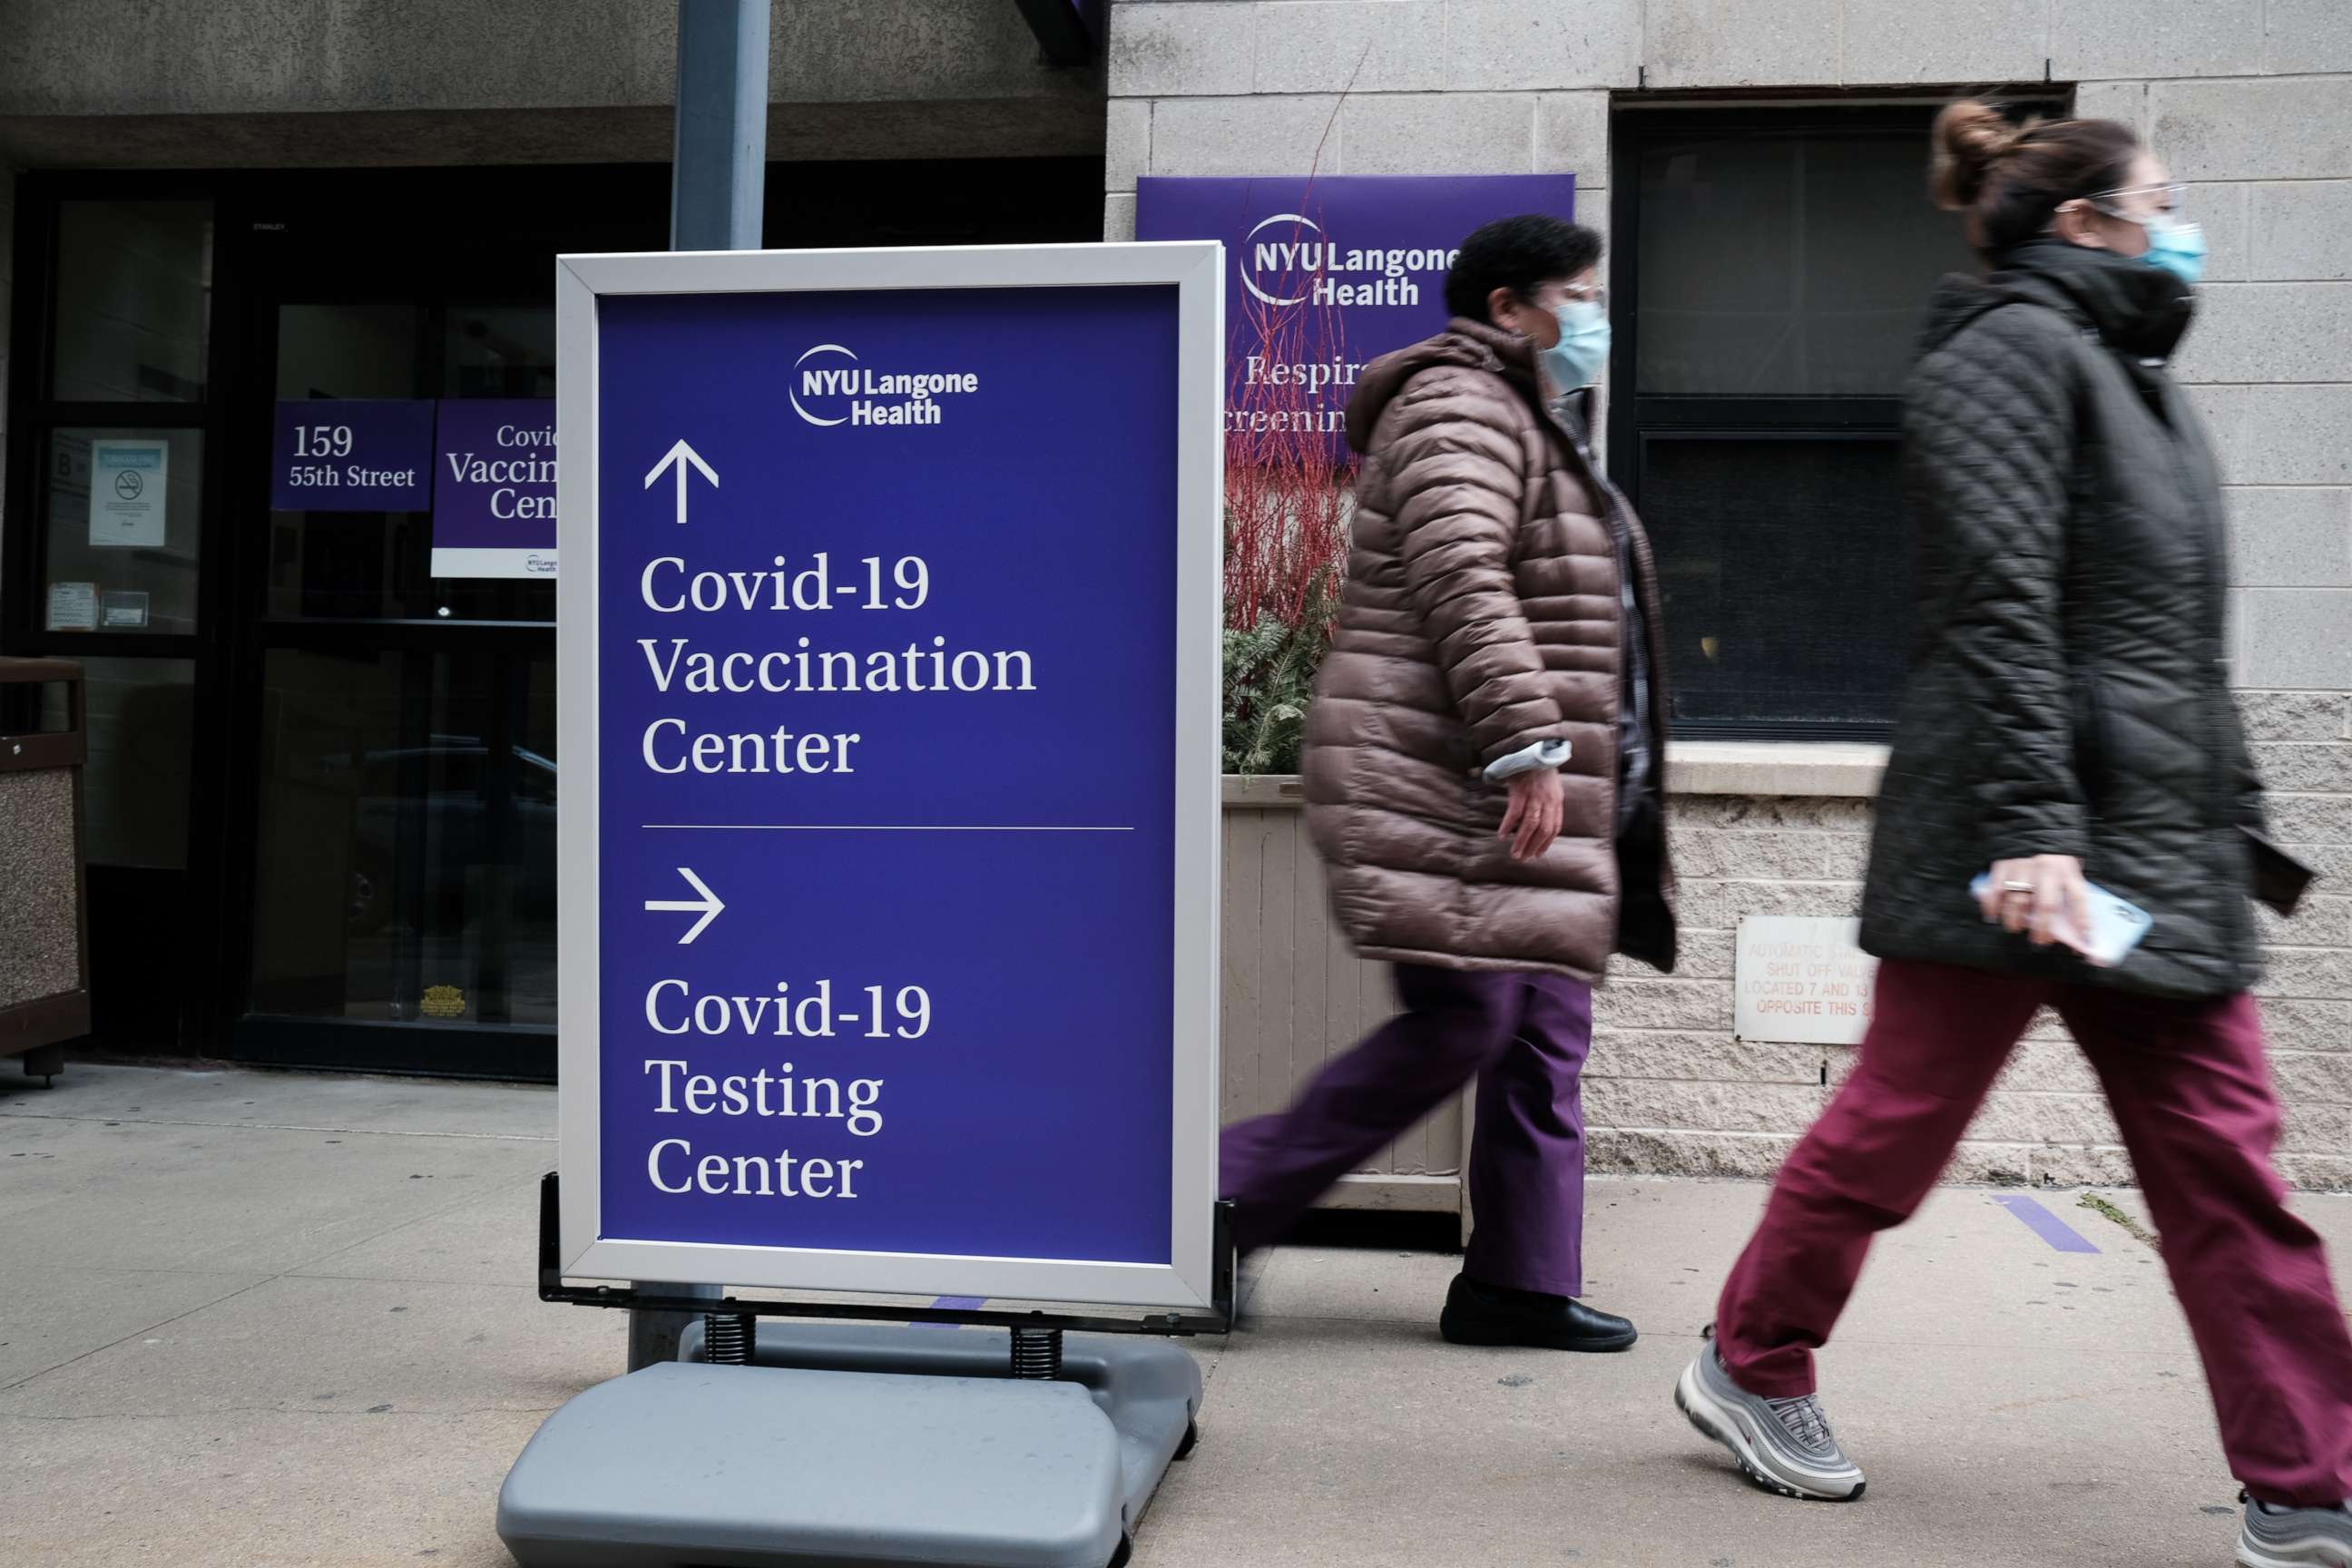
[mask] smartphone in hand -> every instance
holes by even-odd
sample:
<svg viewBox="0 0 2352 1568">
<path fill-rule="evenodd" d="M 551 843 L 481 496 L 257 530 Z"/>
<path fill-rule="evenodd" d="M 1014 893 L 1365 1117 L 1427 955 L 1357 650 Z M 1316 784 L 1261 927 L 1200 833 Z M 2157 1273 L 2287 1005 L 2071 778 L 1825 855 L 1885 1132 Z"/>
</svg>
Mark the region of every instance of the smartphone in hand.
<svg viewBox="0 0 2352 1568">
<path fill-rule="evenodd" d="M 2052 921 L 2051 934 L 2058 942 L 2081 954 L 2092 965 L 2109 968 L 2120 963 L 2143 939 L 2153 922 L 2151 917 L 2137 906 L 2096 884 L 2085 883 L 2090 930 L 2077 931 L 2071 918 L 2062 910 Z M 1980 901 L 1990 886 L 1990 873 L 1979 875 L 1969 885 L 1970 897 Z"/>
</svg>

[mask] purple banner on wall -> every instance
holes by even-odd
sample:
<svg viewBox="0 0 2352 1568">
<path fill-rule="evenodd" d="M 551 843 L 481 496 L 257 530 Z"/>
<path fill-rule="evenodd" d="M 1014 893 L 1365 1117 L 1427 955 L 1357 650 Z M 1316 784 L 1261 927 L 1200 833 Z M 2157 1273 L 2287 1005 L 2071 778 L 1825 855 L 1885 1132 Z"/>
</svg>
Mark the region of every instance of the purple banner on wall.
<svg viewBox="0 0 2352 1568">
<path fill-rule="evenodd" d="M 436 452 L 432 573 L 437 578 L 553 577 L 556 568 L 556 404 L 547 399 L 451 399 L 441 402 Z"/>
<path fill-rule="evenodd" d="M 1228 452 L 1247 461 L 1253 440 L 1302 431 L 1322 433 L 1344 449 L 1344 405 L 1363 365 L 1381 354 L 1435 333 L 1446 324 L 1444 277 L 1463 237 L 1489 221 L 1531 211 L 1573 218 L 1575 178 L 1565 174 L 1465 177 L 1143 178 L 1139 181 L 1136 235 L 1139 240 L 1218 239 L 1227 247 Z"/>
<path fill-rule="evenodd" d="M 278 510 L 381 512 L 426 510 L 431 505 L 434 403 L 429 400 L 313 399 L 277 403 L 274 421 L 271 506 Z"/>
</svg>

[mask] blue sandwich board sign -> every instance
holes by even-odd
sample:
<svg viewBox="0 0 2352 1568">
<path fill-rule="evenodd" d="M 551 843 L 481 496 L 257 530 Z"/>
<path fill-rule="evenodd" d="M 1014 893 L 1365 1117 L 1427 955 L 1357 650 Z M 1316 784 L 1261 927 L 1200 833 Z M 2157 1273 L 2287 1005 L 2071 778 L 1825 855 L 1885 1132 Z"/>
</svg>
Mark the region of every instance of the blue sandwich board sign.
<svg viewBox="0 0 2352 1568">
<path fill-rule="evenodd" d="M 562 1271 L 583 1278 L 1167 1306 L 1211 1304 L 1215 1095 L 1223 255 L 1214 242 L 1137 245 L 563 257 L 559 265 L 560 708 L 564 757 L 561 1006 Z"/>
</svg>

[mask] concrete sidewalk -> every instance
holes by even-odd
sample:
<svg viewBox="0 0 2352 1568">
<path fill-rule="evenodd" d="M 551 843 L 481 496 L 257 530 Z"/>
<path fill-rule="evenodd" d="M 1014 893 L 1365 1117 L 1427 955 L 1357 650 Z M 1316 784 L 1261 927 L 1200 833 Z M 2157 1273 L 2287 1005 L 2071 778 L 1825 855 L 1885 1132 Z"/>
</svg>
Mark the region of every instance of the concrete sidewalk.
<svg viewBox="0 0 2352 1568">
<path fill-rule="evenodd" d="M 1865 1502 L 1802 1505 L 1753 1492 L 1674 1412 L 1670 1391 L 1763 1197 L 1753 1185 L 1625 1181 L 1592 1184 L 1589 1254 L 1595 1302 L 1634 1317 L 1645 1336 L 1631 1353 L 1602 1359 L 1446 1347 L 1432 1326 L 1456 1258 L 1437 1252 L 1289 1247 L 1251 1272 L 1246 1331 L 1194 1347 L 1211 1373 L 1202 1447 L 1164 1489 L 1139 1541 L 1141 1568 L 1406 1564 L 1993 1565 L 2050 1563 L 2213 1568 L 2230 1562 L 2236 1508 L 2193 1353 L 2152 1250 L 2070 1192 L 2029 1194 L 2098 1250 L 2066 1253 L 1991 1192 L 1951 1189 L 1883 1247 L 1825 1366 L 1829 1408 L 1872 1480 Z M 11 1564 L 505 1564 L 492 1528 L 496 1487 L 539 1421 L 571 1394 L 623 1370 L 621 1315 L 539 1304 L 530 1285 L 537 1178 L 554 1161 L 552 1093 L 517 1087 L 75 1066 L 47 1093 L 0 1075 L 0 1561 Z M 2336 1241 L 2339 1266 L 2352 1252 L 2352 1199 L 2310 1198 L 2300 1205 Z"/>
</svg>

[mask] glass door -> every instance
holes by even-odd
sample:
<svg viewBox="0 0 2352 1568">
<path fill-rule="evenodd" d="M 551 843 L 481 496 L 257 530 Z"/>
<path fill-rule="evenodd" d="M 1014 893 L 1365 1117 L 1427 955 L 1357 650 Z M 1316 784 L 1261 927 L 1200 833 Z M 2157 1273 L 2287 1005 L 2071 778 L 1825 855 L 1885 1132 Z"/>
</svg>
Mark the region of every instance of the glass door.
<svg viewBox="0 0 2352 1568">
<path fill-rule="evenodd" d="M 247 676 L 252 731 L 248 994 L 232 1037 L 240 1059 L 505 1077 L 551 1077 L 555 1017 L 555 829 L 561 752 L 554 721 L 553 259 L 561 250 L 658 247 L 666 215 L 656 171 L 610 174 L 600 204 L 562 200 L 580 171 L 447 172 L 438 182 L 477 187 L 470 201 L 407 176 L 354 177 L 331 198 L 262 211 L 273 254 L 257 263 L 250 354 L 269 367 L 268 404 L 246 411 L 270 437 L 247 494 L 259 594 Z M 468 215 L 462 241 L 436 228 L 423 208 Z M 619 186 L 635 190 L 634 218 L 614 201 Z"/>
<path fill-rule="evenodd" d="M 652 166 L 20 176 L 0 647 L 82 658 L 90 675 L 89 848 L 94 1010 L 107 1043 L 295 1065 L 530 1078 L 552 1077 L 559 740 L 554 719 L 551 464 L 554 258 L 563 253 L 665 248 L 668 170 Z M 773 165 L 768 242 L 777 246 L 1021 242 L 1098 234 L 1098 159 Z"/>
<path fill-rule="evenodd" d="M 220 696 L 216 463 L 226 397 L 214 326 L 220 257 L 210 195 L 162 180 L 116 179 L 75 193 L 29 175 L 21 185 L 6 554 L 5 640 L 8 651 L 77 658 L 86 667 L 89 741 L 85 795 L 93 1035 L 107 1048 L 149 1052 L 200 1048 L 218 973 L 202 912 L 211 898 L 211 846 L 190 829 L 198 799 L 215 800 L 210 748 L 200 742 Z"/>
</svg>

